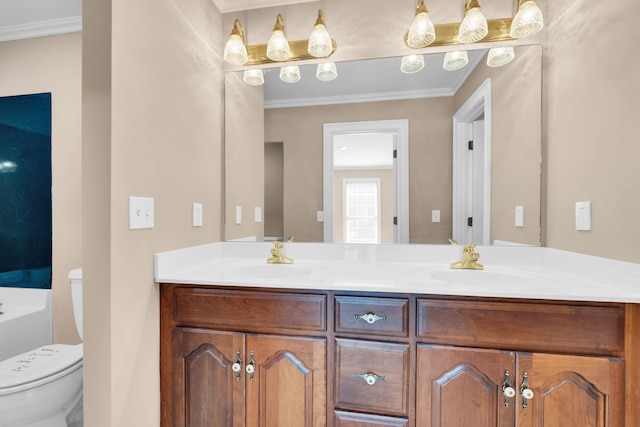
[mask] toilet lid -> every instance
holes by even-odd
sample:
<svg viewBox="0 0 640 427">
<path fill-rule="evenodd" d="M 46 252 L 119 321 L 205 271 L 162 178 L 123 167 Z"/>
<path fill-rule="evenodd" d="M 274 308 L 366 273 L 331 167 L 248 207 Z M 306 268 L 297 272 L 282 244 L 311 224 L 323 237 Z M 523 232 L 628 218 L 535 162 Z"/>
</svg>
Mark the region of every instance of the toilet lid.
<svg viewBox="0 0 640 427">
<path fill-rule="evenodd" d="M 76 364 L 82 360 L 83 354 L 83 344 L 73 345 L 54 344 L 52 345 L 47 345 L 0 362 L 0 389 L 18 386 L 36 381 L 52 376 Z"/>
</svg>

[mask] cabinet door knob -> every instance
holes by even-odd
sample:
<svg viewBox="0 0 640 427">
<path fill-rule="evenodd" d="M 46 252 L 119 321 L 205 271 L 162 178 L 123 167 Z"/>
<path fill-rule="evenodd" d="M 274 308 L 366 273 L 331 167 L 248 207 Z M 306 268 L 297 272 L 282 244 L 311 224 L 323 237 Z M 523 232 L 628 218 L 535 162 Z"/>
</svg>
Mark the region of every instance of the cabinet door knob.
<svg viewBox="0 0 640 427">
<path fill-rule="evenodd" d="M 236 360 L 234 364 L 232 366 L 232 371 L 236 373 L 236 381 L 240 381 L 241 377 L 242 365 L 242 361 L 240 355 L 240 351 L 238 348 L 236 351 Z"/>
<path fill-rule="evenodd" d="M 534 392 L 529 388 L 528 379 L 528 375 L 525 371 L 523 374 L 523 381 L 520 387 L 520 393 L 522 397 L 522 407 L 523 409 L 527 409 L 528 405 L 528 400 L 531 400 L 534 396 Z"/>
<path fill-rule="evenodd" d="M 512 398 L 516 395 L 516 391 L 515 390 L 511 385 L 510 378 L 510 374 L 508 370 L 504 373 L 505 377 L 504 381 L 502 385 L 502 392 L 506 401 L 504 403 L 505 407 L 509 407 L 510 405 L 510 398 Z"/>
<path fill-rule="evenodd" d="M 387 316 L 380 316 L 376 314 L 372 313 L 368 312 L 370 313 L 360 314 L 354 314 L 354 318 L 357 319 L 361 319 L 365 321 L 369 324 L 373 324 L 378 321 L 381 320 L 387 320 Z"/>
<path fill-rule="evenodd" d="M 254 378 L 255 366 L 254 356 L 254 352 L 252 350 L 250 353 L 250 360 L 245 369 L 248 374 L 249 374 L 249 378 L 250 382 L 253 382 Z"/>
<path fill-rule="evenodd" d="M 367 385 L 373 385 L 379 380 L 384 381 L 386 380 L 386 376 L 381 376 L 371 373 L 354 373 L 354 377 L 357 378 L 364 379 Z"/>
</svg>

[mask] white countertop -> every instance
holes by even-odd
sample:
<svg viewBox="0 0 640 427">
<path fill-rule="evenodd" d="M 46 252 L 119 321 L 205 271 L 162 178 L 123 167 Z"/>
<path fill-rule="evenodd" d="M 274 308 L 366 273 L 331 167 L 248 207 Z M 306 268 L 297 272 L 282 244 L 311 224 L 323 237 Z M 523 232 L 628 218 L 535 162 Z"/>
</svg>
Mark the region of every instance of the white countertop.
<svg viewBox="0 0 640 427">
<path fill-rule="evenodd" d="M 221 242 L 155 254 L 155 278 L 157 283 L 169 283 L 298 289 L 404 293 L 605 302 L 640 302 L 640 264 L 631 263 L 540 247 L 479 246 L 475 249 L 480 255 L 479 263 L 484 264 L 484 270 L 453 270 L 448 266 L 462 258 L 462 246 L 432 245 L 356 245 L 325 243 L 284 243 L 286 256 L 294 260 L 294 265 L 266 264 L 272 246 L 271 242 Z"/>
</svg>

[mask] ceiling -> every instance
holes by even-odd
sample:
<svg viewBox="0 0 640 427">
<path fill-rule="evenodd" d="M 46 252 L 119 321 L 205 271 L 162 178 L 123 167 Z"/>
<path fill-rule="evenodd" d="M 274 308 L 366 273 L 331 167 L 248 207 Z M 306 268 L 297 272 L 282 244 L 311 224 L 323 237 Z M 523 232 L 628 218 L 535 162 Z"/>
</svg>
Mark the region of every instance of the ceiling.
<svg viewBox="0 0 640 427">
<path fill-rule="evenodd" d="M 0 42 L 82 31 L 82 0 L 0 0 Z M 285 5 L 289 4 L 309 2 L 315 0 L 212 0 L 223 13 L 252 9 Z"/>
</svg>

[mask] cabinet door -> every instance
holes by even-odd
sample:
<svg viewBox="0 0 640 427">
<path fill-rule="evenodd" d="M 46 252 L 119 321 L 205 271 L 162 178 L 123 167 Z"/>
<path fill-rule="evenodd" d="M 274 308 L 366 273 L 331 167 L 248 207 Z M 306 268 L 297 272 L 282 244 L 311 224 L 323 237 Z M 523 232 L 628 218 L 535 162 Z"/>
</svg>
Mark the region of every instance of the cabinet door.
<svg viewBox="0 0 640 427">
<path fill-rule="evenodd" d="M 527 408 L 522 410 L 522 403 L 518 411 L 518 427 L 618 427 L 624 425 L 624 361 L 620 359 L 597 357 L 568 356 L 536 353 L 536 354 L 518 354 L 518 388 L 522 382 L 522 376 L 526 372 L 529 386 L 533 392 L 533 398 L 527 402 Z"/>
<path fill-rule="evenodd" d="M 253 382 L 248 375 L 246 381 L 246 417 L 246 427 L 322 427 L 326 425 L 326 342 L 325 338 L 289 337 L 261 335 L 247 335 L 246 340 L 247 363 L 251 362 L 249 356 L 252 352 L 255 368 Z"/>
<path fill-rule="evenodd" d="M 509 352 L 468 348 L 459 348 L 442 346 L 418 345 L 417 351 L 416 416 L 416 427 L 511 427 L 515 426 L 515 398 L 506 400 L 503 394 L 503 385 L 508 370 L 511 386 L 515 388 L 515 355 Z"/>
<path fill-rule="evenodd" d="M 244 382 L 236 380 L 236 373 L 232 369 L 238 349 L 243 355 L 244 349 L 244 338 L 242 334 L 195 329 L 175 328 L 173 332 L 173 391 L 174 418 L 173 427 L 244 427 Z"/>
</svg>

